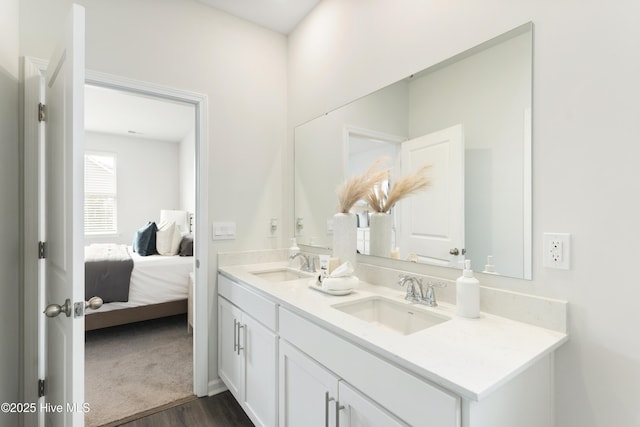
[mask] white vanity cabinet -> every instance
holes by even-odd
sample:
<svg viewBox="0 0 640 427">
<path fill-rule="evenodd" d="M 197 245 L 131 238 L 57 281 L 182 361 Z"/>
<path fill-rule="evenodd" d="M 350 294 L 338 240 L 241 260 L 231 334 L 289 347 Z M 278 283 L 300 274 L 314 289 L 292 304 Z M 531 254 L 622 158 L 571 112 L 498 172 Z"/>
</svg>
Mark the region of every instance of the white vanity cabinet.
<svg viewBox="0 0 640 427">
<path fill-rule="evenodd" d="M 320 386 L 314 396 L 308 396 L 302 403 L 300 395 L 292 396 L 294 383 L 286 377 L 288 370 L 311 372 L 312 363 L 300 364 L 301 357 L 292 356 L 291 345 L 306 355 L 309 360 L 335 377 L 337 392 L 330 390 L 329 399 L 328 417 L 331 426 L 340 423 L 335 421 L 335 407 L 343 407 L 338 416 L 343 426 L 369 425 L 392 426 L 410 425 L 417 426 L 461 427 L 461 401 L 459 397 L 437 387 L 374 355 L 368 351 L 347 341 L 325 329 L 284 308 L 279 307 L 280 361 L 280 426 L 302 425 L 285 422 L 298 411 L 294 406 L 306 406 L 315 408 L 324 402 L 317 395 L 325 396 Z"/>
<path fill-rule="evenodd" d="M 276 304 L 246 289 L 236 285 L 224 276 L 219 276 L 218 321 L 219 344 L 218 349 L 219 375 L 253 422 L 259 426 L 277 426 L 277 405 L 276 401 L 277 389 L 277 337 L 275 333 Z"/>
<path fill-rule="evenodd" d="M 553 346 L 561 344 L 567 335 L 489 316 L 478 321 L 453 318 L 448 325 L 465 337 L 483 336 L 483 341 L 469 338 L 468 344 L 431 335 L 428 345 L 447 345 L 456 369 L 455 374 L 439 377 L 436 372 L 449 369 L 449 362 L 439 354 L 440 362 L 435 363 L 436 370 L 426 371 L 429 375 L 422 375 L 390 346 L 376 344 L 374 333 L 359 335 L 352 325 L 340 323 L 341 318 L 325 307 L 337 300 L 308 290 L 305 285 L 273 288 L 274 284 L 255 280 L 241 268 L 228 268 L 218 279 L 219 375 L 255 425 L 289 427 L 308 426 L 393 427 L 397 426 L 460 427 L 548 427 L 553 425 Z M 472 387 L 479 376 L 495 377 L 488 387 Z M 462 347 L 474 355 L 468 359 L 458 357 Z M 498 374 L 505 363 L 510 372 Z M 479 365 L 472 357 L 485 357 Z M 534 349 L 544 344 L 548 350 L 540 351 Z M 228 278 L 238 277 L 237 282 Z"/>
<path fill-rule="evenodd" d="M 388 413 L 381 407 L 357 391 L 330 371 L 282 339 L 279 348 L 279 371 L 279 426 L 337 427 L 341 426 L 358 427 L 405 427 L 408 425 L 398 420 Z"/>
</svg>

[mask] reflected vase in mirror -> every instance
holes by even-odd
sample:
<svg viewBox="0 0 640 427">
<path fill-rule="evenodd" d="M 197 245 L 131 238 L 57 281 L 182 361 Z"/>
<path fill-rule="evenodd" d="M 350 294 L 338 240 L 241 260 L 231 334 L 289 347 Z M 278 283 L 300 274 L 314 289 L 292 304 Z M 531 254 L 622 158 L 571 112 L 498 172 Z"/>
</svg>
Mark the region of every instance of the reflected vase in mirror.
<svg viewBox="0 0 640 427">
<path fill-rule="evenodd" d="M 391 257 L 392 237 L 392 218 L 390 214 L 385 212 L 373 212 L 370 217 L 369 230 L 370 247 L 369 254 L 374 256 L 387 257 Z"/>
<path fill-rule="evenodd" d="M 333 226 L 333 243 L 332 252 L 333 256 L 339 258 L 341 264 L 349 260 L 353 265 L 356 265 L 356 259 L 357 251 L 356 246 L 357 224 L 357 218 L 355 214 L 351 213 L 336 213 L 333 217 Z"/>
</svg>

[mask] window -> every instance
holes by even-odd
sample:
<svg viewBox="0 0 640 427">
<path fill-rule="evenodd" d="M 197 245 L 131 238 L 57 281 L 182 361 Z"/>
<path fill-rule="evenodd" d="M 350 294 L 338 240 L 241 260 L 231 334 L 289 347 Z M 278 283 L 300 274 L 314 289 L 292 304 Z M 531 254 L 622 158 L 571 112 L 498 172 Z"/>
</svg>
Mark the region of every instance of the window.
<svg viewBox="0 0 640 427">
<path fill-rule="evenodd" d="M 117 200 L 116 183 L 116 157 L 115 153 L 86 153 L 84 157 L 85 189 L 84 222 L 86 235 L 113 234 L 117 234 L 117 213 L 116 204 Z"/>
</svg>

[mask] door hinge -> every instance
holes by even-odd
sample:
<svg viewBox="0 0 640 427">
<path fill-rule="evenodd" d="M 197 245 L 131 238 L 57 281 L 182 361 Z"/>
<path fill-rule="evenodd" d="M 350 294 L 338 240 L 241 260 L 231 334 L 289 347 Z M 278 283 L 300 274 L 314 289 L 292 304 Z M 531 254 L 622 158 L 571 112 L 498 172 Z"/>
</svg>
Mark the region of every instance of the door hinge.
<svg viewBox="0 0 640 427">
<path fill-rule="evenodd" d="M 38 106 L 38 121 L 41 122 L 45 122 L 46 120 L 46 105 L 42 103 L 39 103 Z"/>
<path fill-rule="evenodd" d="M 46 242 L 40 241 L 38 243 L 38 258 L 41 259 L 45 259 L 46 257 Z"/>
<path fill-rule="evenodd" d="M 38 382 L 38 397 L 42 397 L 45 396 L 45 380 L 43 379 L 39 379 Z"/>
</svg>

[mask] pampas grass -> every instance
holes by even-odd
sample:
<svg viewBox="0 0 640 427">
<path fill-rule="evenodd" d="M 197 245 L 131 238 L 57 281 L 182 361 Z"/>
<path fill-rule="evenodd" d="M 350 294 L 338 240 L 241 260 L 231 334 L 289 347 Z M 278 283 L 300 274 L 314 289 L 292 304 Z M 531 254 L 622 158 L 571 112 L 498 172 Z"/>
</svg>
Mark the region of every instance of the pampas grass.
<svg viewBox="0 0 640 427">
<path fill-rule="evenodd" d="M 382 158 L 377 160 L 361 175 L 356 175 L 348 179 L 337 187 L 336 192 L 338 199 L 338 213 L 348 213 L 357 202 L 366 198 L 373 188 L 380 185 L 384 180 L 388 179 L 389 173 L 389 168 L 382 168 L 382 164 L 388 159 Z"/>
<path fill-rule="evenodd" d="M 425 189 L 431 185 L 431 179 L 426 175 L 431 165 L 425 165 L 413 173 L 398 179 L 386 195 L 378 188 L 374 188 L 366 194 L 365 199 L 373 211 L 382 213 L 389 212 L 392 207 L 400 200 Z"/>
</svg>

